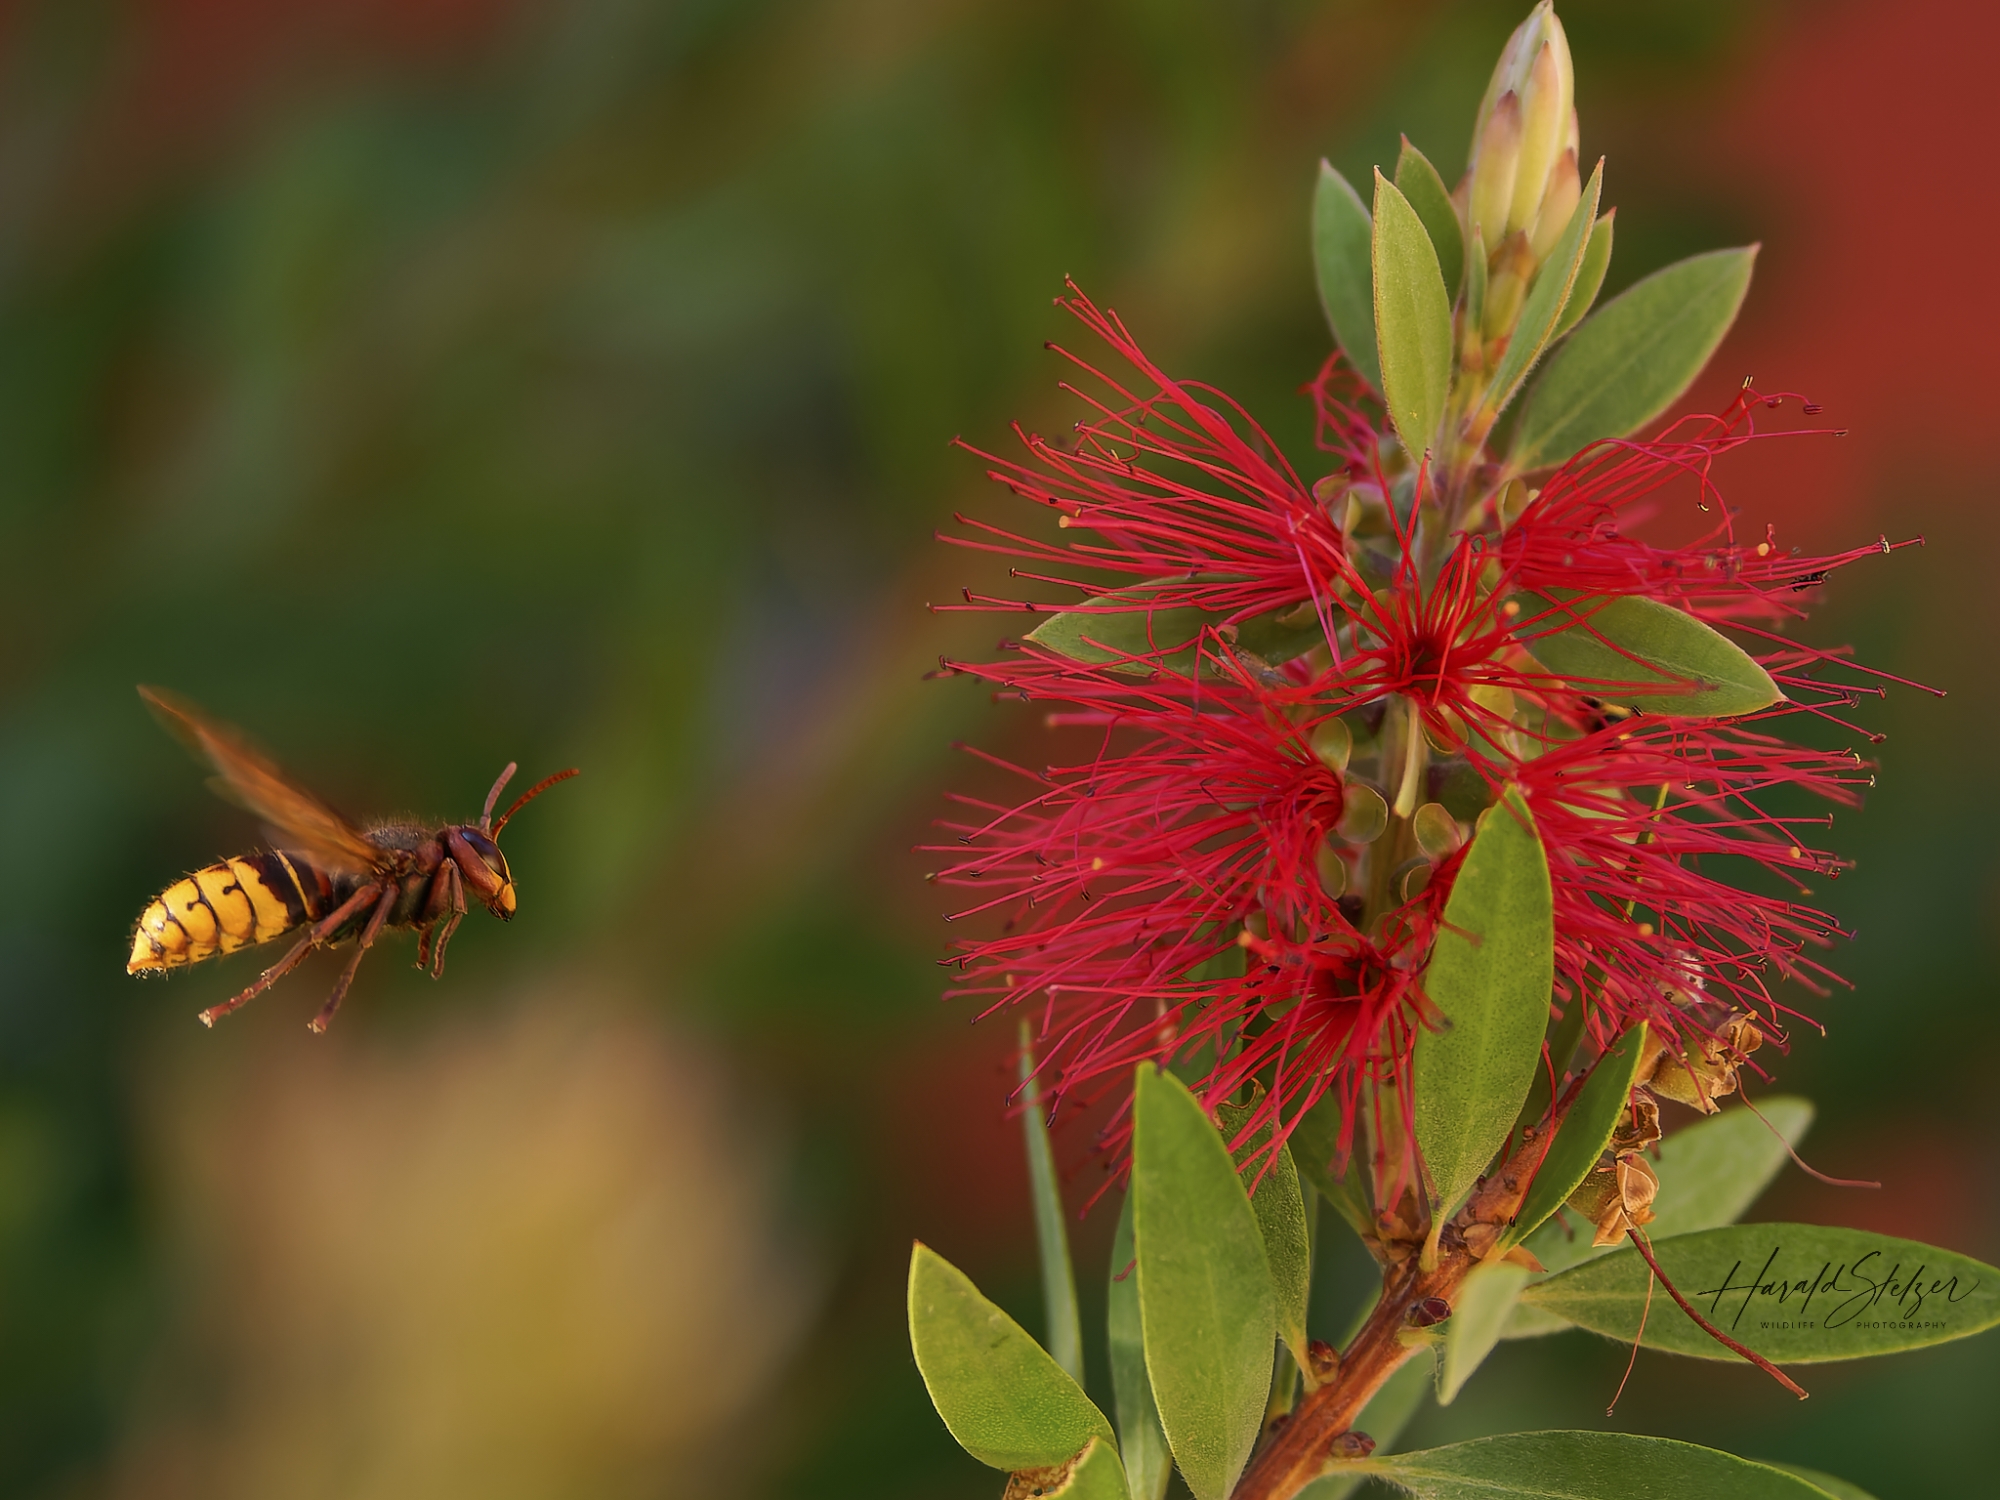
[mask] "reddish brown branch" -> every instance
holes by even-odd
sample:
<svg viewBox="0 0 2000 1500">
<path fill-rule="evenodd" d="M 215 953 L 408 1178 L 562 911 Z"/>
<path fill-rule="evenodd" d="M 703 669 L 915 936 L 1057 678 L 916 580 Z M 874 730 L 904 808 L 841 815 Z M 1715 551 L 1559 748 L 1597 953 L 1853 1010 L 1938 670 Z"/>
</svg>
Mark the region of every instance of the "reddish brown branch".
<svg viewBox="0 0 2000 1500">
<path fill-rule="evenodd" d="M 1405 1344 L 1403 1335 L 1418 1324 L 1435 1320 L 1418 1311 L 1431 1298 L 1455 1306 L 1463 1281 L 1481 1261 L 1467 1248 L 1465 1231 L 1481 1225 L 1490 1233 L 1511 1225 L 1567 1106 L 1563 1105 L 1554 1119 L 1536 1127 L 1514 1155 L 1477 1188 L 1441 1239 L 1442 1250 L 1435 1270 L 1423 1271 L 1414 1250 L 1386 1270 L 1383 1296 L 1345 1352 L 1333 1377 L 1304 1396 L 1285 1422 L 1265 1439 L 1233 1492 L 1231 1500 L 1290 1500 L 1340 1458 L 1358 1456 L 1360 1445 L 1344 1441 L 1370 1399 L 1405 1362 L 1428 1347 L 1418 1340 Z"/>
</svg>

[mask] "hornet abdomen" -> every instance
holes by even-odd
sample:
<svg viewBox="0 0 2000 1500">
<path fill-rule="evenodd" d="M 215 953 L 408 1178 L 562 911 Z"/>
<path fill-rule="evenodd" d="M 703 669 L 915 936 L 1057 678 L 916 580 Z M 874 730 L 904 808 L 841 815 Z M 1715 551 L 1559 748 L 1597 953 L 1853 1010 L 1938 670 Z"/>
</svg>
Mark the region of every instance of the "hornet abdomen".
<svg viewBox="0 0 2000 1500">
<path fill-rule="evenodd" d="M 185 965 L 271 940 L 319 918 L 330 906 L 333 882 L 309 865 L 297 866 L 281 852 L 260 852 L 219 862 L 175 882 L 145 909 L 134 933 L 128 972 Z"/>
</svg>

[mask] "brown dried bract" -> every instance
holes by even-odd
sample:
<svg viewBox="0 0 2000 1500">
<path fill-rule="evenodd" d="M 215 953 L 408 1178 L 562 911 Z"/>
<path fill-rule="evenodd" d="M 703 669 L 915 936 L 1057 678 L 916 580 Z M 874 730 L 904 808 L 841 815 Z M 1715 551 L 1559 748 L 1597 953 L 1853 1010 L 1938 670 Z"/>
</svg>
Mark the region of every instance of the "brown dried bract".
<svg viewBox="0 0 2000 1500">
<path fill-rule="evenodd" d="M 1064 1464 L 1015 1472 L 1010 1475 L 1001 1500 L 1038 1500 L 1042 1497 L 1056 1496 L 1067 1487 L 1083 1456 L 1082 1453 Z"/>
<path fill-rule="evenodd" d="M 1569 1198 L 1568 1204 L 1594 1224 L 1593 1247 L 1621 1244 L 1630 1228 L 1648 1225 L 1654 1217 L 1651 1207 L 1659 1189 L 1658 1177 L 1644 1157 L 1633 1152 L 1601 1162 Z"/>
<path fill-rule="evenodd" d="M 1762 1043 L 1764 1035 L 1747 1015 L 1732 1011 L 1711 1036 L 1699 1038 L 1696 1047 L 1678 1058 L 1668 1053 L 1664 1039 L 1650 1040 L 1639 1071 L 1640 1080 L 1654 1095 L 1686 1104 L 1705 1114 L 1715 1114 L 1720 1108 L 1715 1101 L 1737 1091 L 1739 1068 Z"/>
<path fill-rule="evenodd" d="M 1661 1138 L 1658 1103 L 1644 1093 L 1634 1093 L 1630 1099 L 1627 1114 L 1611 1135 L 1608 1149 L 1614 1157 L 1641 1151 Z"/>
<path fill-rule="evenodd" d="M 1376 1211 L 1374 1233 L 1364 1237 L 1364 1242 L 1379 1263 L 1390 1267 L 1401 1266 L 1420 1253 L 1424 1246 L 1429 1230 L 1429 1219 L 1414 1191 L 1406 1188 L 1391 1208 Z"/>
</svg>

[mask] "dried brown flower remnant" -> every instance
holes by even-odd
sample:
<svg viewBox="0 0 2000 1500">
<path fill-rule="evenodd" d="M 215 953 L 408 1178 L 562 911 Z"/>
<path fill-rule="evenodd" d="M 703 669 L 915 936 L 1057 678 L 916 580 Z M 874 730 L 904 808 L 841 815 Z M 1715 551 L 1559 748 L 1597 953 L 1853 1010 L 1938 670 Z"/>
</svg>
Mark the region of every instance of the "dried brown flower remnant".
<svg viewBox="0 0 2000 1500">
<path fill-rule="evenodd" d="M 1700 1039 L 1695 1048 L 1677 1058 L 1667 1053 L 1664 1041 L 1648 1041 L 1648 1056 L 1642 1059 L 1639 1076 L 1654 1095 L 1689 1105 L 1705 1114 L 1718 1113 L 1717 1099 L 1737 1092 L 1739 1067 L 1763 1043 L 1762 1033 L 1747 1015 L 1733 1011 L 1711 1036 Z"/>
<path fill-rule="evenodd" d="M 1659 1108 L 1656 1101 L 1643 1092 L 1634 1092 L 1630 1098 L 1627 1116 L 1613 1131 L 1607 1149 L 1613 1157 L 1640 1151 L 1660 1140 L 1662 1134 L 1659 1122 Z"/>
<path fill-rule="evenodd" d="M 1596 1226 L 1592 1244 L 1597 1247 L 1621 1244 L 1630 1228 L 1643 1227 L 1654 1218 L 1651 1205 L 1657 1195 L 1660 1181 L 1649 1163 L 1638 1153 L 1629 1153 L 1611 1158 L 1594 1169 L 1568 1201 L 1569 1205 L 1587 1218 Z"/>
</svg>

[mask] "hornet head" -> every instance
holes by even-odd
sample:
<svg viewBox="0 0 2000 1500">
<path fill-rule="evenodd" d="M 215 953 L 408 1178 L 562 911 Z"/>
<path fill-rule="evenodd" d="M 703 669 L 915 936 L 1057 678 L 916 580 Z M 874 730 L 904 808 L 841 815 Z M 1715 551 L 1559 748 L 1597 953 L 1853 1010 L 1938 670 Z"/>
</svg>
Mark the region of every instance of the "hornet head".
<svg viewBox="0 0 2000 1500">
<path fill-rule="evenodd" d="M 518 767 L 510 761 L 489 792 L 478 824 L 456 826 L 446 833 L 445 843 L 463 878 L 494 915 L 508 921 L 517 909 L 516 891 L 506 859 L 498 847 L 497 838 L 507 822 L 534 797 L 554 785 L 579 773 L 574 767 L 545 778 L 519 797 L 497 821 L 492 818 L 493 806 Z"/>
</svg>

